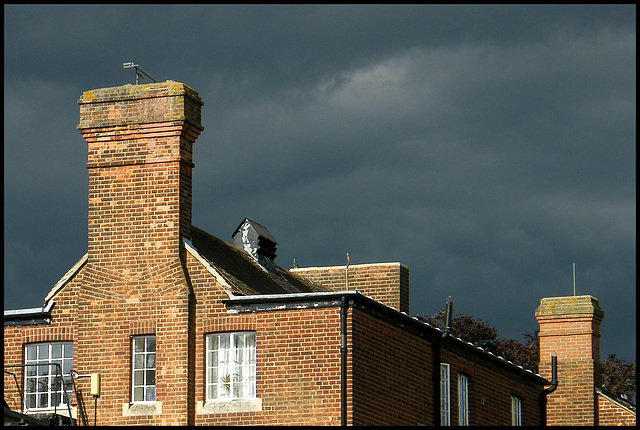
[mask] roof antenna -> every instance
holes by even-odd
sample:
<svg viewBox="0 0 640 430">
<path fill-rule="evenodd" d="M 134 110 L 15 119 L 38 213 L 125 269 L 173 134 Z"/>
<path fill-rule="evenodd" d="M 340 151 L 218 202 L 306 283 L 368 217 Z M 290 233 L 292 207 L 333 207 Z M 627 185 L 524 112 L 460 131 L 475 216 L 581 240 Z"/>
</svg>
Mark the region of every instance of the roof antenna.
<svg viewBox="0 0 640 430">
<path fill-rule="evenodd" d="M 139 78 L 145 76 L 152 80 L 153 82 L 157 83 L 157 81 L 147 73 L 142 70 L 139 66 L 139 65 L 135 64 L 132 62 L 126 62 L 128 63 L 123 63 L 123 68 L 132 68 L 132 67 L 136 69 L 136 85 L 140 84 L 139 83 Z"/>
<path fill-rule="evenodd" d="M 347 252 L 346 254 L 347 264 L 345 268 L 345 290 L 348 290 L 348 269 L 350 262 L 349 254 Z"/>
<path fill-rule="evenodd" d="M 573 263 L 573 293 L 574 297 L 576 295 L 575 284 L 575 263 Z"/>
</svg>

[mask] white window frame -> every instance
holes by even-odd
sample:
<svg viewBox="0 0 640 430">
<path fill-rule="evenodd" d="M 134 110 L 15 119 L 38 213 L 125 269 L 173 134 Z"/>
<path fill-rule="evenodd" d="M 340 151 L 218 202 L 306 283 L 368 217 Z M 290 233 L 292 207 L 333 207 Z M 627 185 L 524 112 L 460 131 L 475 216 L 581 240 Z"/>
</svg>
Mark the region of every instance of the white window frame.
<svg viewBox="0 0 640 430">
<path fill-rule="evenodd" d="M 440 425 L 445 426 L 449 426 L 450 424 L 450 364 L 445 363 L 441 363 L 440 366 Z"/>
<path fill-rule="evenodd" d="M 515 396 L 511 396 L 512 402 L 512 426 L 522 426 L 522 401 L 519 397 Z"/>
<path fill-rule="evenodd" d="M 245 399 L 256 399 L 256 331 L 241 331 L 239 332 L 232 332 L 214 333 L 206 335 L 206 368 L 205 395 L 206 401 L 229 401 Z"/>
<path fill-rule="evenodd" d="M 57 378 L 58 367 L 49 363 L 55 363 L 60 364 L 66 395 L 66 400 L 72 403 L 72 390 L 71 371 L 73 367 L 73 342 L 67 341 L 56 341 L 52 342 L 43 342 L 24 344 L 24 364 L 29 366 L 24 367 L 24 393 L 23 402 L 25 411 L 43 411 L 66 407 L 65 397 L 62 391 L 62 385 Z"/>
<path fill-rule="evenodd" d="M 458 376 L 458 422 L 460 426 L 469 426 L 469 379 L 466 375 L 460 374 Z"/>
<path fill-rule="evenodd" d="M 132 351 L 131 370 L 131 404 L 147 404 L 156 402 L 156 335 L 141 335 L 139 336 L 132 336 L 131 351 Z"/>
</svg>

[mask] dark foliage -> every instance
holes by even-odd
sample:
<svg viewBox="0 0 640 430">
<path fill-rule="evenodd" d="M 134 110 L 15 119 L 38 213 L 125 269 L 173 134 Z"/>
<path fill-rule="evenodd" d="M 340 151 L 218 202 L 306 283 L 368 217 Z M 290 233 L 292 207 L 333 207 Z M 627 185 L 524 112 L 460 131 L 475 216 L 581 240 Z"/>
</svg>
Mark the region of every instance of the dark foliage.
<svg viewBox="0 0 640 430">
<path fill-rule="evenodd" d="M 525 333 L 526 344 L 524 344 L 512 339 L 501 339 L 498 334 L 497 330 L 481 319 L 459 314 L 454 314 L 451 320 L 451 331 L 452 335 L 466 341 L 502 357 L 512 362 L 536 373 L 538 372 L 538 360 L 539 352 L 537 331 L 533 334 Z M 445 320 L 445 311 L 442 310 L 434 316 L 427 316 L 417 317 L 426 323 L 444 330 Z"/>
<path fill-rule="evenodd" d="M 628 401 L 635 402 L 636 388 L 636 365 L 635 361 L 631 362 L 619 359 L 614 353 L 605 358 L 601 365 L 603 388 L 608 391 Z"/>
</svg>

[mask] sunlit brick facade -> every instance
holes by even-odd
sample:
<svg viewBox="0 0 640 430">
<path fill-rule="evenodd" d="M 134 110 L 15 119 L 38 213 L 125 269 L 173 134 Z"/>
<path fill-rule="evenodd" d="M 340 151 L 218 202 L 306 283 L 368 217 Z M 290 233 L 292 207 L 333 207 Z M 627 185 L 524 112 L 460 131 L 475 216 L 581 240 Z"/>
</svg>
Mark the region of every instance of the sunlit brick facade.
<svg viewBox="0 0 640 430">
<path fill-rule="evenodd" d="M 129 85 L 85 92 L 80 99 L 80 131 L 88 144 L 88 250 L 46 295 L 42 308 L 5 311 L 4 364 L 13 366 L 4 378 L 4 398 L 10 410 L 41 418 L 70 411 L 79 424 L 118 425 L 341 425 L 437 425 L 441 423 L 481 425 L 540 425 L 545 417 L 544 389 L 549 386 L 549 375 L 545 379 L 409 316 L 409 269 L 398 262 L 285 270 L 275 264 L 275 242 L 266 228 L 246 218 L 238 231 L 252 228 L 258 241 L 235 247 L 191 225 L 191 187 L 194 145 L 202 130 L 200 110 L 203 103 L 198 94 L 182 83 L 169 82 L 147 85 Z M 57 350 L 72 351 L 70 380 L 75 382 L 70 401 L 58 403 L 55 377 L 44 363 L 60 360 Z M 100 374 L 99 396 L 91 396 L 91 374 Z M 259 258 L 245 251 L 256 248 Z M 248 233 L 237 240 L 250 240 Z"/>
</svg>

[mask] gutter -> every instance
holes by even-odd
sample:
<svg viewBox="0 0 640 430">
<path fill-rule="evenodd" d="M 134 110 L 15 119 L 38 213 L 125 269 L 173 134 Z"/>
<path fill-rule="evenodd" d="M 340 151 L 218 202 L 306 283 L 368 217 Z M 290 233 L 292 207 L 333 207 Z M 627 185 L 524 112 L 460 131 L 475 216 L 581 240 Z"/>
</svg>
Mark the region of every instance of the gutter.
<svg viewBox="0 0 640 430">
<path fill-rule="evenodd" d="M 521 375 L 538 381 L 545 380 L 540 375 L 516 365 L 505 359 L 470 343 L 456 337 L 451 332 L 443 338 L 444 331 L 421 321 L 416 316 L 412 317 L 406 314 L 353 290 L 347 291 L 325 292 L 290 293 L 261 295 L 235 296 L 222 300 L 229 313 L 233 314 L 310 308 L 333 307 L 340 307 L 343 296 L 347 297 L 352 307 L 366 310 L 369 314 L 410 332 L 431 342 L 435 339 L 446 340 L 446 344 L 477 354 L 494 363 L 512 368 Z"/>
<path fill-rule="evenodd" d="M 4 310 L 4 327 L 17 326 L 38 325 L 51 323 L 51 310 L 55 303 L 52 299 L 46 305 L 38 308 L 31 308 L 12 310 Z"/>
<path fill-rule="evenodd" d="M 234 296 L 222 301 L 224 304 L 243 304 L 264 303 L 285 302 L 304 301 L 311 300 L 336 298 L 341 299 L 347 296 L 362 296 L 362 293 L 355 291 L 340 291 L 336 292 L 332 291 L 327 291 L 325 292 L 289 293 L 269 294 L 260 295 L 262 294 L 243 296 Z"/>
</svg>

